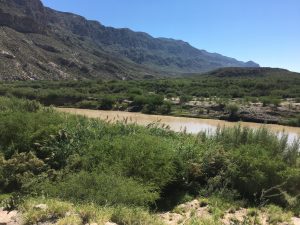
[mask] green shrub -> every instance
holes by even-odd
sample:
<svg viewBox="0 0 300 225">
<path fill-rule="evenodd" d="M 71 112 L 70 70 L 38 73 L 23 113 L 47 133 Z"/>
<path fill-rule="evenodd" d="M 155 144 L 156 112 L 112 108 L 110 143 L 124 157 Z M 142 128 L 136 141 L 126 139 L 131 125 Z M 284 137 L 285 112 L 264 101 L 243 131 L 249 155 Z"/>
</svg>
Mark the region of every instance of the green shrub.
<svg viewBox="0 0 300 225">
<path fill-rule="evenodd" d="M 32 225 L 49 220 L 49 216 L 51 218 L 59 219 L 65 217 L 66 213 L 71 212 L 72 208 L 72 204 L 66 202 L 62 202 L 57 200 L 50 199 L 44 200 L 46 199 L 29 199 L 24 202 L 20 208 L 21 211 L 24 212 L 23 218 L 24 222 L 25 225 Z M 43 209 L 38 209 L 34 206 L 36 206 L 40 204 L 45 204 L 47 208 Z"/>
<path fill-rule="evenodd" d="M 274 155 L 267 151 L 262 146 L 256 145 L 248 145 L 246 146 L 242 146 L 234 150 L 231 155 L 232 158 L 231 161 L 236 163 L 229 166 L 229 176 L 232 181 L 234 188 L 238 190 L 241 195 L 246 197 L 249 199 L 261 200 L 260 199 L 263 189 L 264 191 L 284 182 L 281 177 L 279 172 L 285 170 L 286 166 L 280 157 Z M 273 190 L 276 192 L 271 194 L 280 194 L 280 190 Z"/>
<path fill-rule="evenodd" d="M 111 124 L 100 120 L 58 113 L 53 108 L 35 107 L 33 103 L 24 100 L 0 98 L 0 176 L 1 192 L 15 191 L 19 193 L 47 193 L 51 196 L 65 198 L 74 202 L 78 201 L 95 202 L 99 204 L 115 204 L 147 206 L 157 205 L 159 209 L 171 208 L 186 196 L 196 197 L 200 193 L 209 196 L 215 193 L 230 196 L 234 199 L 244 199 L 254 204 L 263 204 L 270 202 L 288 207 L 296 213 L 299 208 L 300 173 L 299 168 L 299 144 L 289 145 L 286 134 L 279 138 L 265 128 L 253 130 L 239 126 L 232 128 L 219 128 L 214 135 L 200 135 L 196 136 L 183 133 L 177 133 L 159 128 L 158 124 L 151 124 L 145 127 L 127 123 L 127 119 L 121 122 Z M 158 111 L 162 99 L 156 95 L 155 106 Z"/>
<path fill-rule="evenodd" d="M 152 216 L 144 210 L 140 208 L 131 208 L 117 207 L 113 212 L 111 219 L 112 222 L 123 225 L 151 225 L 164 225 L 164 223 L 154 216 Z"/>
<path fill-rule="evenodd" d="M 285 120 L 281 123 L 285 125 L 299 127 L 300 125 L 300 115 L 299 115 L 295 118 L 291 118 L 287 120 Z"/>
<path fill-rule="evenodd" d="M 229 104 L 228 103 L 225 107 L 225 110 L 228 114 L 229 112 L 229 119 L 232 120 L 237 120 L 238 118 L 237 113 L 239 109 L 239 106 L 233 103 Z"/>
<path fill-rule="evenodd" d="M 88 109 L 98 109 L 99 107 L 99 103 L 96 101 L 88 100 L 84 100 L 79 102 L 75 105 L 79 108 Z"/>
<path fill-rule="evenodd" d="M 213 182 L 214 178 L 215 180 L 226 171 L 229 163 L 228 159 L 228 155 L 219 144 L 211 143 L 207 142 L 198 146 L 193 149 L 194 152 L 189 152 L 187 156 L 180 155 L 184 157 L 179 159 L 183 168 L 179 170 L 186 170 L 185 174 L 183 174 L 185 180 L 191 184 L 191 190 L 196 191 L 199 185 L 205 186 L 209 186 L 211 192 L 213 192 L 217 189 L 221 187 L 223 182 L 223 178 L 217 181 L 219 182 Z"/>
<path fill-rule="evenodd" d="M 100 101 L 100 106 L 99 108 L 103 110 L 110 110 L 112 109 L 115 102 L 115 99 L 111 97 L 105 96 L 107 97 L 103 97 Z"/>
<path fill-rule="evenodd" d="M 8 98 L 0 97 L 0 112 L 15 112 L 19 111 L 24 112 L 37 112 L 41 110 L 42 108 L 41 104 L 38 102 L 37 101 L 23 100 L 15 98 Z"/>
<path fill-rule="evenodd" d="M 164 104 L 163 97 L 158 95 L 150 95 L 144 100 L 146 100 L 143 105 L 142 112 L 147 114 L 151 114 L 159 111 L 160 109 L 162 113 L 163 112 L 166 111 L 166 113 L 169 113 L 170 107 L 169 108 L 166 102 L 164 106 Z"/>
<path fill-rule="evenodd" d="M 13 113 L 0 112 L 0 130 L 3 132 L 0 132 L 0 151 L 2 151 L 6 157 L 10 157 L 16 152 L 29 152 L 35 148 L 35 143 L 40 143 L 51 138 L 50 135 L 56 133 L 59 129 L 64 120 L 62 115 L 54 112 L 48 111 L 42 111 L 34 113 L 24 112 L 18 111 Z"/>
<path fill-rule="evenodd" d="M 263 126 L 256 130 L 247 128 L 248 127 L 243 127 L 238 125 L 232 128 L 218 128 L 216 132 L 213 136 L 209 138 L 220 143 L 228 150 L 232 149 L 232 148 L 241 146 L 242 145 L 247 145 L 258 144 L 263 146 L 269 151 L 275 154 L 279 154 L 285 152 L 289 152 L 289 146 L 287 141 L 287 137 L 284 133 L 279 139 L 278 136 L 267 129 Z"/>
<path fill-rule="evenodd" d="M 164 102 L 162 105 L 157 108 L 157 113 L 161 114 L 166 115 L 171 113 L 171 104 L 168 102 Z"/>
<path fill-rule="evenodd" d="M 271 97 L 265 97 L 261 98 L 261 100 L 263 104 L 264 107 L 270 105 L 275 105 L 273 106 L 278 107 L 281 103 L 281 99 L 275 98 L 274 99 L 271 95 Z"/>
<path fill-rule="evenodd" d="M 148 135 L 142 134 L 137 135 L 132 135 L 120 137 L 117 136 L 112 139 L 111 138 L 107 138 L 91 143 L 88 151 L 86 151 L 83 164 L 85 168 L 90 169 L 95 167 L 103 169 L 110 168 L 123 174 L 129 177 L 133 177 L 146 183 L 154 184 L 158 187 L 162 187 L 170 181 L 175 173 L 173 163 L 174 152 L 172 150 L 172 146 L 166 141 L 162 139 Z"/>
<path fill-rule="evenodd" d="M 58 197 L 75 202 L 92 202 L 101 205 L 131 205 L 146 206 L 151 203 L 153 203 L 158 198 L 158 194 L 151 186 L 147 186 L 132 179 L 117 175 L 110 172 L 82 172 L 70 175 L 58 183 L 48 184 L 43 187 L 43 191 L 54 197 Z"/>
<path fill-rule="evenodd" d="M 0 191 L 9 192 L 20 191 L 22 185 L 27 183 L 29 179 L 30 179 L 43 172 L 46 170 L 46 166 L 44 162 L 38 159 L 33 153 L 29 152 L 30 153 L 24 153 L 14 154 L 10 159 L 6 160 L 4 158 L 0 158 L 0 179 L 1 187 Z"/>
<path fill-rule="evenodd" d="M 188 95 L 184 95 L 180 96 L 180 104 L 183 104 L 188 102 L 192 100 L 193 97 Z"/>
<path fill-rule="evenodd" d="M 278 224 L 281 223 L 286 222 L 290 223 L 291 221 L 291 214 L 283 211 L 280 207 L 273 205 L 269 205 L 269 206 L 265 208 L 265 210 L 268 214 L 268 218 L 267 222 L 272 225 Z"/>
</svg>

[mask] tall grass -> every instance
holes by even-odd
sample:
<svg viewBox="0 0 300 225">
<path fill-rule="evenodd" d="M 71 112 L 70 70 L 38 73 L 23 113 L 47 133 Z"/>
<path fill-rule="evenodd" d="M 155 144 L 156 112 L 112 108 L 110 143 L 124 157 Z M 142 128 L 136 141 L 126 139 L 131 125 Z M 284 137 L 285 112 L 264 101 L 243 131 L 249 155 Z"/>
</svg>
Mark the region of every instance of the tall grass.
<svg viewBox="0 0 300 225">
<path fill-rule="evenodd" d="M 272 132 L 263 126 L 257 129 L 250 129 L 247 127 L 242 127 L 240 124 L 232 128 L 218 127 L 215 134 L 210 137 L 213 141 L 221 142 L 226 149 L 230 149 L 238 147 L 242 145 L 258 145 L 262 147 L 267 151 L 271 152 L 275 155 L 281 155 L 290 164 L 295 164 L 297 159 L 300 154 L 300 140 L 295 140 L 291 143 L 289 143 L 288 138 L 288 134 L 284 133 L 284 130 L 281 134 Z"/>
</svg>

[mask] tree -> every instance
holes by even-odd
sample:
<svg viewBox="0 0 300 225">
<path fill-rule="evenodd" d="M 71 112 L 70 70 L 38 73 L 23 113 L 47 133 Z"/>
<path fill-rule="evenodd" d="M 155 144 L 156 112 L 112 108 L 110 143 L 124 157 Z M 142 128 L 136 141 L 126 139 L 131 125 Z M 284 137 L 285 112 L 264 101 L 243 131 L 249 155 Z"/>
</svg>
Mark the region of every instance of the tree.
<svg viewBox="0 0 300 225">
<path fill-rule="evenodd" d="M 192 100 L 192 96 L 187 95 L 184 95 L 180 96 L 180 104 L 183 104 L 187 102 Z"/>
</svg>

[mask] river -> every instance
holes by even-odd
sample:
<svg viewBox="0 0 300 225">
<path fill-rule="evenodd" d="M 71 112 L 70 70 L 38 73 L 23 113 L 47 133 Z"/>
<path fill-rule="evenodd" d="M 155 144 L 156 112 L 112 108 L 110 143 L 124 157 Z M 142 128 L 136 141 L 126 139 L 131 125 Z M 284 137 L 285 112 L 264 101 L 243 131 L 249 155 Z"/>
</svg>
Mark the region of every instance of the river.
<svg viewBox="0 0 300 225">
<path fill-rule="evenodd" d="M 300 127 L 294 127 L 271 124 L 264 124 L 245 122 L 230 122 L 221 120 L 209 119 L 188 118 L 184 117 L 163 116 L 159 115 L 150 115 L 138 113 L 119 111 L 87 110 L 89 109 L 62 108 L 57 108 L 58 111 L 69 113 L 73 114 L 86 116 L 92 118 L 100 118 L 100 119 L 112 122 L 121 121 L 125 120 L 129 123 L 135 123 L 141 125 L 147 125 L 151 123 L 155 123 L 168 125 L 171 130 L 178 132 L 186 131 L 188 133 L 196 134 L 200 132 L 206 132 L 210 134 L 213 134 L 219 126 L 222 127 L 231 127 L 235 126 L 239 124 L 244 127 L 248 127 L 253 129 L 257 129 L 264 126 L 273 132 L 280 136 L 284 133 L 288 135 L 288 142 L 291 143 L 296 139 L 300 138 Z"/>
</svg>

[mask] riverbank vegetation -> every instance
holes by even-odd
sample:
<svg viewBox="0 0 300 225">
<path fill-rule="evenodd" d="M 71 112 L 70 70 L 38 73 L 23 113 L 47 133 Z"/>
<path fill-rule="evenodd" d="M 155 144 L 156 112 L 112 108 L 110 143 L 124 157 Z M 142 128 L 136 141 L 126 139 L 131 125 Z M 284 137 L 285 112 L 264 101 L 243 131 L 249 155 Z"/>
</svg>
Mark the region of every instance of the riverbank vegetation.
<svg viewBox="0 0 300 225">
<path fill-rule="evenodd" d="M 300 126 L 300 107 L 299 103 L 300 93 L 300 76 L 294 75 L 280 76 L 282 75 L 262 76 L 210 76 L 202 75 L 202 76 L 182 78 L 144 80 L 114 81 L 102 81 L 104 80 L 92 81 L 87 80 L 81 81 L 26 81 L 6 82 L 0 83 L 0 95 L 36 100 L 47 106 L 52 105 L 60 107 L 70 107 L 91 109 L 133 111 L 134 112 L 141 112 L 149 114 L 162 114 L 182 116 L 223 119 L 236 121 L 240 120 L 245 121 L 265 123 L 277 123 L 294 126 Z M 230 111 L 234 109 L 235 112 Z"/>
<path fill-rule="evenodd" d="M 173 209 L 180 203 L 197 198 L 209 198 L 216 197 L 224 202 L 229 202 L 244 207 L 266 207 L 271 204 L 291 212 L 298 217 L 300 213 L 300 166 L 299 143 L 288 145 L 286 135 L 280 138 L 263 128 L 256 130 L 238 127 L 230 128 L 220 128 L 215 135 L 209 136 L 202 133 L 196 136 L 183 133 L 176 133 L 167 129 L 162 129 L 154 124 L 144 127 L 124 122 L 112 124 L 99 120 L 59 113 L 50 107 L 45 107 L 36 101 L 22 100 L 15 98 L 0 97 L 0 193 L 5 196 L 2 202 L 6 207 L 30 208 L 27 204 L 33 201 L 57 201 L 52 199 L 58 199 L 59 208 L 69 207 L 68 204 L 83 205 L 87 207 L 94 205 L 93 210 L 99 210 L 106 215 L 108 220 L 117 221 L 141 217 L 149 219 L 149 224 L 158 224 L 152 213 Z M 29 219 L 42 220 L 39 215 L 30 215 Z M 122 222 L 119 224 L 147 224 L 139 222 Z M 216 213 L 215 222 L 222 218 L 222 213 Z M 79 220 L 90 217 L 73 218 L 77 213 L 70 219 Z M 86 223 L 95 219 L 86 219 Z M 63 218 L 57 215 L 56 219 Z M 28 224 L 36 224 L 29 221 Z M 30 209 L 25 212 L 31 213 Z"/>
</svg>

